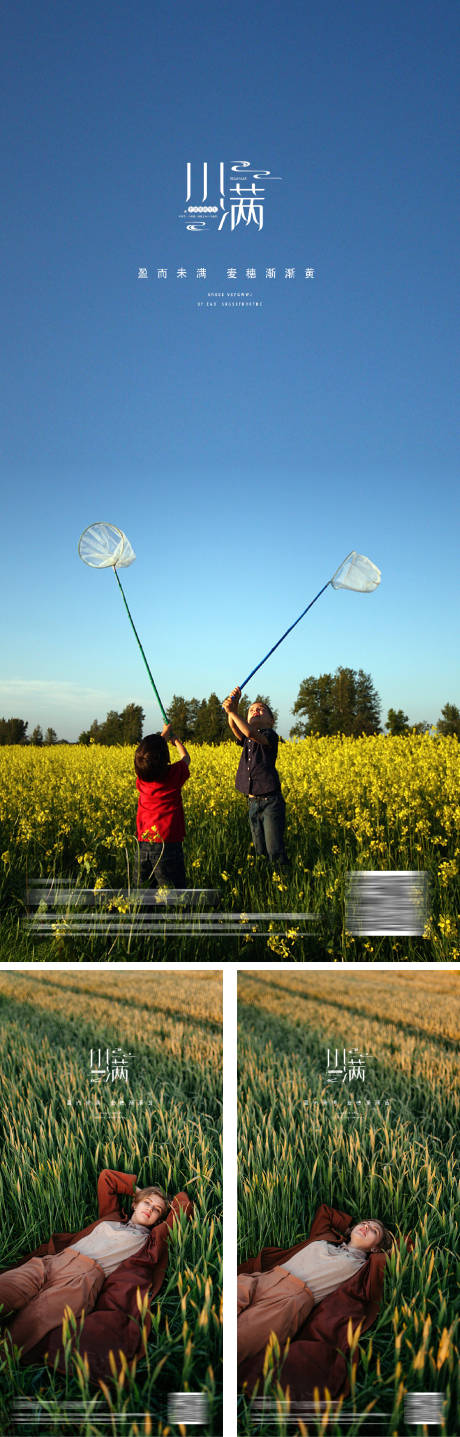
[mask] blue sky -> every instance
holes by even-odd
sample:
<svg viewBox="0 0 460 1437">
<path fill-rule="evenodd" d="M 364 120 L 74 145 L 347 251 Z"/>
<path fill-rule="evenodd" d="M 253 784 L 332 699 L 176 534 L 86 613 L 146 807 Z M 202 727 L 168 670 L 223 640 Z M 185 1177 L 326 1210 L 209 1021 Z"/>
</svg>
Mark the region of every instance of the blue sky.
<svg viewBox="0 0 460 1437">
<path fill-rule="evenodd" d="M 2 192 L 7 220 L 2 270 L 4 323 L 2 484 L 4 609 L 9 617 L 2 643 L 0 714 L 17 714 L 72 739 L 95 718 L 132 700 L 144 705 L 147 732 L 161 721 L 111 573 L 90 571 L 77 557 L 78 534 L 93 520 L 106 519 L 126 529 L 138 557 L 122 580 L 164 704 L 175 694 L 224 694 L 252 668 L 353 548 L 370 555 L 383 571 L 381 589 L 367 597 L 329 590 L 253 682 L 280 710 L 279 730 L 287 736 L 301 679 L 345 665 L 370 671 L 386 711 L 401 706 L 412 721 L 437 719 L 445 701 L 458 702 L 456 651 L 458 496 L 454 410 L 455 180 L 457 4 L 451 3 L 286 3 L 154 6 L 146 3 L 39 7 L 19 2 L 5 15 L 3 90 L 8 137 L 2 163 Z M 186 162 L 191 161 L 196 204 L 204 160 L 209 166 L 209 203 L 218 202 L 218 166 L 238 161 L 268 170 L 263 223 L 187 232 L 184 221 Z M 258 307 L 207 307 L 208 293 L 245 290 Z"/>
</svg>

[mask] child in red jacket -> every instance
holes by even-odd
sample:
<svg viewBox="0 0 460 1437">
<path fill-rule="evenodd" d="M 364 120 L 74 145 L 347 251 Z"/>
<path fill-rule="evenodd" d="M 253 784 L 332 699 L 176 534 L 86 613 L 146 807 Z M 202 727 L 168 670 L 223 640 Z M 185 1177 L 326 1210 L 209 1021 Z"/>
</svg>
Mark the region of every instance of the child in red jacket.
<svg viewBox="0 0 460 1437">
<path fill-rule="evenodd" d="M 134 762 L 138 794 L 137 831 L 140 859 L 140 878 L 154 886 L 167 886 L 182 889 L 186 887 L 186 879 L 182 844 L 185 833 L 185 825 L 181 789 L 189 777 L 190 756 L 181 741 L 171 734 L 171 724 L 165 724 L 161 733 L 146 736 L 135 751 Z M 173 743 L 179 755 L 179 762 L 171 765 L 167 739 Z"/>
</svg>

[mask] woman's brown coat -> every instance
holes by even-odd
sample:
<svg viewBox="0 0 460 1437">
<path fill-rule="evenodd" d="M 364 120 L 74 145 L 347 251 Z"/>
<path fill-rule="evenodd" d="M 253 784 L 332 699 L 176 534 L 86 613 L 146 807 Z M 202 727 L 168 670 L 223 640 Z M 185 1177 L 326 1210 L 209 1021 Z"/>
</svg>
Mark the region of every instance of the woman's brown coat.
<svg viewBox="0 0 460 1437">
<path fill-rule="evenodd" d="M 194 1206 L 185 1192 L 174 1196 L 167 1219 L 148 1230 L 145 1244 L 138 1253 L 125 1259 L 115 1271 L 106 1278 L 93 1311 L 84 1320 L 79 1345 L 82 1356 L 87 1353 L 92 1381 L 111 1379 L 109 1354 L 112 1350 L 119 1368 L 118 1349 L 122 1350 L 129 1361 L 143 1350 L 142 1327 L 138 1303 L 138 1289 L 142 1300 L 148 1292 L 150 1301 L 156 1297 L 164 1280 L 168 1259 L 168 1236 L 180 1211 L 191 1217 Z M 71 1243 L 91 1232 L 102 1221 L 129 1222 L 121 1207 L 121 1197 L 134 1195 L 137 1177 L 105 1169 L 98 1180 L 99 1218 L 78 1233 L 54 1233 L 49 1240 L 23 1259 L 61 1252 Z M 59 1352 L 58 1370 L 65 1371 L 62 1349 L 62 1329 L 60 1325 L 46 1335 L 24 1358 L 27 1365 L 43 1361 L 46 1353 L 51 1364 Z M 146 1336 L 150 1329 L 151 1321 L 147 1311 L 145 1322 Z"/>
<path fill-rule="evenodd" d="M 347 1363 L 349 1351 L 348 1325 L 351 1317 L 353 1332 L 361 1322 L 361 1333 L 367 1330 L 377 1317 L 383 1292 L 383 1279 L 386 1254 L 381 1252 L 371 1255 L 355 1274 L 315 1306 L 293 1339 L 286 1359 L 282 1367 L 281 1384 L 285 1390 L 289 1385 L 291 1399 L 295 1401 L 312 1399 L 315 1386 L 319 1389 L 322 1399 L 326 1386 L 333 1399 L 348 1390 Z M 339 1244 L 352 1221 L 350 1216 L 323 1204 L 316 1213 L 308 1241 L 303 1240 L 290 1249 L 265 1248 L 255 1257 L 242 1264 L 237 1271 L 244 1273 L 267 1271 L 286 1261 L 302 1248 L 314 1241 L 323 1240 Z M 246 1359 L 238 1368 L 239 1385 L 251 1393 L 262 1373 L 264 1357 L 263 1353 Z"/>
</svg>

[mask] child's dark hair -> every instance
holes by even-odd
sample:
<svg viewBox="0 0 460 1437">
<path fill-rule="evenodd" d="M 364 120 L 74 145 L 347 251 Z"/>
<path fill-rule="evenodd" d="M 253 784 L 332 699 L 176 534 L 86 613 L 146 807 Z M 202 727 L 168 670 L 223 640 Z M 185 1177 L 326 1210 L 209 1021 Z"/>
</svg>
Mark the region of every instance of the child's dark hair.
<svg viewBox="0 0 460 1437">
<path fill-rule="evenodd" d="M 165 773 L 170 761 L 167 741 L 159 732 L 145 737 L 136 749 L 134 757 L 134 765 L 137 776 L 144 781 L 151 782 L 159 780 Z"/>
</svg>

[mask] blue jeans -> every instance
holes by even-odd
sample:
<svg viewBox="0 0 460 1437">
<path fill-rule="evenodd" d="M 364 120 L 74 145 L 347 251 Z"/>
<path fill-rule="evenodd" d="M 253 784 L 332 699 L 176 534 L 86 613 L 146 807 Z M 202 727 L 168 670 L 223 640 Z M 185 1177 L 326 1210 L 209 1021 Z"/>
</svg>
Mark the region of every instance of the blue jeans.
<svg viewBox="0 0 460 1437">
<path fill-rule="evenodd" d="M 256 854 L 268 857 L 273 864 L 287 865 L 287 859 L 284 847 L 285 803 L 281 791 L 269 794 L 265 797 L 250 797 L 249 802 L 249 821 Z"/>
<path fill-rule="evenodd" d="M 180 889 L 187 888 L 182 841 L 160 843 L 139 841 L 139 854 L 140 879 L 154 887 L 170 887 Z"/>
</svg>

